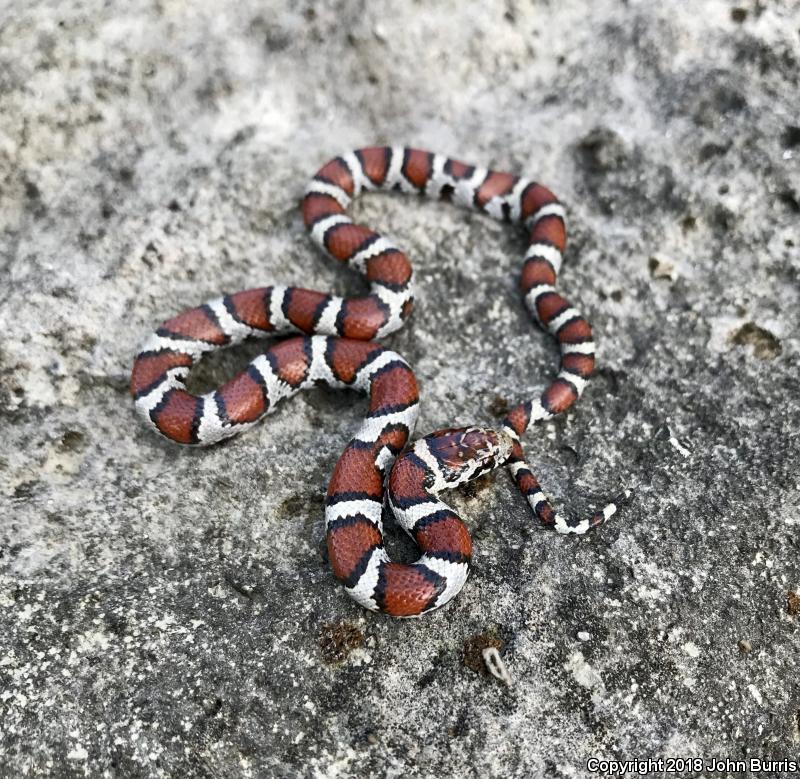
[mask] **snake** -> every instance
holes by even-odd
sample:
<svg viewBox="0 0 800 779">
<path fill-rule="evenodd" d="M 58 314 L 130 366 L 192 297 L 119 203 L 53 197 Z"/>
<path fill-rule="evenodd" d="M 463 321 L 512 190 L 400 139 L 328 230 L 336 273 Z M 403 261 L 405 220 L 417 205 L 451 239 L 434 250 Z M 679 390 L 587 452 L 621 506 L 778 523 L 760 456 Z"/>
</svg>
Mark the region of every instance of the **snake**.
<svg viewBox="0 0 800 779">
<path fill-rule="evenodd" d="M 473 550 L 469 530 L 460 516 L 438 497 L 442 493 L 505 465 L 540 523 L 564 534 L 582 534 L 608 520 L 631 494 L 629 489 L 587 518 L 578 519 L 555 510 L 526 461 L 520 439 L 531 424 L 562 414 L 580 397 L 595 368 L 595 348 L 590 324 L 555 288 L 566 244 L 565 209 L 550 189 L 536 182 L 508 173 L 471 165 L 434 152 L 404 147 L 368 147 L 337 156 L 321 167 L 308 184 L 301 202 L 302 218 L 313 241 L 330 257 L 364 275 L 370 291 L 362 297 L 343 297 L 298 287 L 275 284 L 221 296 L 164 321 L 144 342 L 134 360 L 130 384 L 136 410 L 149 426 L 172 441 L 187 445 L 210 445 L 248 429 L 286 398 L 319 385 L 368 394 L 368 413 L 336 463 L 325 497 L 326 548 L 333 574 L 359 605 L 397 617 L 417 617 L 449 603 L 467 581 Z M 452 202 L 522 227 L 528 237 L 519 284 L 523 300 L 535 322 L 556 339 L 560 350 L 559 370 L 538 398 L 514 405 L 497 430 L 478 426 L 440 430 L 410 443 L 419 412 L 419 388 L 414 372 L 402 356 L 376 342 L 401 328 L 413 309 L 413 267 L 406 254 L 389 239 L 351 219 L 346 212 L 354 198 L 369 191 L 398 192 Z M 243 371 L 212 392 L 196 395 L 185 386 L 190 370 L 204 354 L 240 343 L 249 337 L 284 336 L 251 361 Z M 413 564 L 393 561 L 384 547 L 384 507 L 417 544 L 422 555 Z"/>
</svg>

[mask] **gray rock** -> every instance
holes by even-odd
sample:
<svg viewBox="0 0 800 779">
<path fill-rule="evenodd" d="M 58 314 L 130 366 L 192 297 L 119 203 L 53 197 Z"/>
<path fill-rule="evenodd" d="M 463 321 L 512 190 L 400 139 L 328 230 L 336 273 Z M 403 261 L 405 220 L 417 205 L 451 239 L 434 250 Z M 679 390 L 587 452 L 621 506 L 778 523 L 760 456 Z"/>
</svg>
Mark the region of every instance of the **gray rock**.
<svg viewBox="0 0 800 779">
<path fill-rule="evenodd" d="M 800 15 L 790 2 L 672 4 L 659 2 L 415 4 L 266 4 L 100 3 L 9 3 L 0 29 L 0 259 L 2 266 L 0 601 L 0 772 L 5 776 L 583 776 L 588 758 L 694 757 L 786 759 L 800 752 L 800 694 L 797 683 L 800 503 L 798 77 Z M 125 385 L 136 345 L 160 321 L 212 296 L 274 281 L 352 294 L 362 283 L 312 249 L 296 208 L 306 180 L 326 159 L 350 147 L 383 142 L 410 143 L 540 178 L 569 205 L 570 244 L 560 289 L 591 318 L 601 350 L 598 375 L 568 417 L 529 431 L 526 444 L 544 486 L 573 510 L 587 512 L 626 483 L 638 491 L 634 504 L 589 538 L 565 539 L 536 526 L 504 473 L 452 497 L 475 531 L 476 562 L 465 591 L 447 608 L 415 622 L 362 612 L 336 585 L 321 553 L 322 499 L 334 462 L 365 410 L 360 398 L 320 391 L 297 398 L 254 430 L 213 450 L 185 450 L 158 439 L 135 419 Z M 375 195 L 355 204 L 355 216 L 394 235 L 416 263 L 419 292 L 415 315 L 389 343 L 414 364 L 424 393 L 418 433 L 465 423 L 491 423 L 499 406 L 535 395 L 555 369 L 556 349 L 526 318 L 515 287 L 525 240 L 512 229 L 448 206 Z M 210 388 L 244 365 L 257 346 L 217 356 L 197 370 L 196 387 Z M 479 659 L 485 647 L 496 647 L 514 682 L 509 688 L 483 672 Z M 653 256 L 669 257 L 675 273 L 650 274 Z M 389 539 L 396 554 L 414 554 L 396 532 Z"/>
</svg>

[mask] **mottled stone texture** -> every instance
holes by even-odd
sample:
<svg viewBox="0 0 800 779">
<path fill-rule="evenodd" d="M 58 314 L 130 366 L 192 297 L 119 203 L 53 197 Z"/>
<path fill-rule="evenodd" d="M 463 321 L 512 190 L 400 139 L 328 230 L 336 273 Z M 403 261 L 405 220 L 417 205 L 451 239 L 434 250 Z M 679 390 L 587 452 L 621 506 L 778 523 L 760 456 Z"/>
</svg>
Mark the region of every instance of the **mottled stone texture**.
<svg viewBox="0 0 800 779">
<path fill-rule="evenodd" d="M 588 757 L 692 756 L 785 758 L 800 753 L 799 511 L 800 15 L 795 2 L 615 0 L 522 3 L 244 2 L 9 0 L 0 12 L 0 325 L 0 493 L 0 770 L 3 776 L 453 776 L 583 776 Z M 125 382 L 137 344 L 159 321 L 217 294 L 276 281 L 343 293 L 359 291 L 363 283 L 319 254 L 304 233 L 297 206 L 306 179 L 327 158 L 352 146 L 388 142 L 410 143 L 540 178 L 568 204 L 571 237 L 560 288 L 593 322 L 600 350 L 599 372 L 571 414 L 527 433 L 528 449 L 544 486 L 573 510 L 587 512 L 627 483 L 638 491 L 634 505 L 590 537 L 566 540 L 536 526 L 504 473 L 453 497 L 474 530 L 477 561 L 466 589 L 449 607 L 420 621 L 397 621 L 363 612 L 336 586 L 321 553 L 323 495 L 332 466 L 366 407 L 356 396 L 309 392 L 236 441 L 205 451 L 180 449 L 160 440 L 134 417 Z M 456 424 L 492 422 L 503 405 L 538 393 L 556 366 L 556 347 L 527 321 L 515 287 L 525 241 L 514 230 L 452 207 L 377 195 L 356 204 L 355 215 L 393 235 L 415 262 L 420 293 L 412 322 L 388 342 L 415 365 L 422 389 L 421 433 Z M 245 364 L 257 346 L 212 358 L 197 371 L 195 386 L 207 389 Z M 515 684 L 509 689 L 480 671 L 479 646 L 498 646 Z M 407 557 L 413 550 L 395 532 L 392 547 Z"/>
</svg>

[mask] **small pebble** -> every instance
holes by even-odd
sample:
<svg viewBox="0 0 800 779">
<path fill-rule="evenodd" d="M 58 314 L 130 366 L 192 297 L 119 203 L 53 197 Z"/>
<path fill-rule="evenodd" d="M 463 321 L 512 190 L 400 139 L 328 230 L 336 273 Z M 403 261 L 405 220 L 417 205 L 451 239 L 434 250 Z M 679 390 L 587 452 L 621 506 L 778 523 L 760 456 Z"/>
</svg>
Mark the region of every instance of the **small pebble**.
<svg viewBox="0 0 800 779">
<path fill-rule="evenodd" d="M 671 281 L 675 281 L 678 277 L 678 272 L 674 262 L 668 258 L 658 255 L 654 255 L 649 260 L 649 268 L 652 278 L 657 279 L 665 279 Z"/>
</svg>

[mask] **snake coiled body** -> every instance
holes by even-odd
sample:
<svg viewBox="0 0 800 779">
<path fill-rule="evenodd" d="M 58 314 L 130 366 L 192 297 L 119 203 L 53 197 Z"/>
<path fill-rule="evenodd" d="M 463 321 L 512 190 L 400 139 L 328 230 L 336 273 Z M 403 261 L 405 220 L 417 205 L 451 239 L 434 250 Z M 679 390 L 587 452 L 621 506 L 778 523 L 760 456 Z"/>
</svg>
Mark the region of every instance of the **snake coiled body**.
<svg viewBox="0 0 800 779">
<path fill-rule="evenodd" d="M 439 492 L 464 483 L 500 465 L 507 465 L 538 519 L 564 533 L 582 533 L 607 519 L 617 509 L 614 502 L 587 519 L 573 520 L 555 511 L 524 459 L 520 438 L 531 423 L 562 413 L 579 398 L 595 367 L 594 346 L 590 324 L 554 289 L 566 241 L 563 207 L 547 187 L 509 174 L 477 167 L 425 151 L 394 146 L 359 149 L 331 160 L 312 178 L 302 202 L 303 219 L 313 239 L 329 256 L 362 272 L 371 286 L 368 296 L 344 298 L 301 288 L 275 285 L 223 296 L 167 321 L 145 342 L 134 363 L 131 384 L 137 410 L 158 432 L 182 444 L 210 444 L 247 429 L 283 399 L 319 383 L 369 393 L 369 414 L 337 462 L 326 497 L 327 548 L 333 571 L 351 596 L 366 608 L 400 616 L 415 616 L 439 607 L 456 595 L 467 578 L 473 546 L 462 520 L 437 497 Z M 519 284 L 526 304 L 536 322 L 556 338 L 561 352 L 559 372 L 537 399 L 524 401 L 510 411 L 499 431 L 475 428 L 440 431 L 416 442 L 398 458 L 412 435 L 418 412 L 418 391 L 413 372 L 402 357 L 373 342 L 399 329 L 413 306 L 413 268 L 403 251 L 370 228 L 353 223 L 345 211 L 354 197 L 365 191 L 382 189 L 446 199 L 523 226 L 529 239 Z M 289 334 L 302 334 L 272 345 L 240 374 L 215 391 L 198 397 L 186 391 L 185 380 L 192 365 L 203 353 L 253 337 Z M 392 562 L 384 549 L 382 519 L 384 503 L 420 547 L 423 556 L 413 565 Z"/>
</svg>

